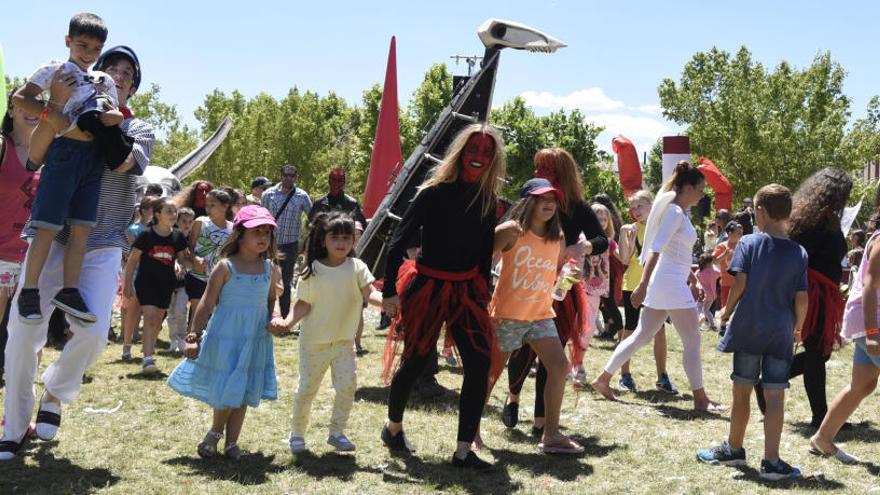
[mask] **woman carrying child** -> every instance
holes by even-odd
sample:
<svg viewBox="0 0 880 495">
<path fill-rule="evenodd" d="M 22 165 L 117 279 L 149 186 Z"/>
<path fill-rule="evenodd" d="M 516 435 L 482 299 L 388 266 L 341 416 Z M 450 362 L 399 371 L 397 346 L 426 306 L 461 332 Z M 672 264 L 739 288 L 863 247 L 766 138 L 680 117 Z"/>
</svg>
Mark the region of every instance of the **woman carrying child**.
<svg viewBox="0 0 880 495">
<path fill-rule="evenodd" d="M 280 275 L 272 261 L 276 254 L 274 235 L 275 221 L 269 211 L 255 204 L 240 209 L 233 222 L 233 232 L 221 250 L 220 259 L 211 274 L 205 293 L 196 310 L 187 339 L 187 359 L 180 363 L 168 379 L 169 386 L 180 394 L 205 402 L 213 409 L 212 426 L 196 450 L 202 458 L 216 455 L 218 441 L 226 434 L 224 455 L 237 460 L 241 454 L 238 441 L 248 407 L 257 407 L 261 400 L 274 400 L 278 397 L 271 330 L 280 333 L 279 329 L 267 328 L 275 301 L 274 287 Z"/>
</svg>

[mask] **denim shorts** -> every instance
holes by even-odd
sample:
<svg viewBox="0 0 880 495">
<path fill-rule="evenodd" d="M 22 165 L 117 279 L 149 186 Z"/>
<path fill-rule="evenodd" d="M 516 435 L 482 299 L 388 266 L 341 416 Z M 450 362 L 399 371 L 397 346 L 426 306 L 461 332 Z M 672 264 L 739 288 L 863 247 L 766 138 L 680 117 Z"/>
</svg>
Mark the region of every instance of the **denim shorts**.
<svg viewBox="0 0 880 495">
<path fill-rule="evenodd" d="M 55 139 L 49 147 L 41 173 L 32 210 L 30 223 L 31 227 L 58 231 L 64 227 L 65 223 L 95 227 L 101 179 L 104 168 L 96 143 L 79 141 L 61 137 Z"/>
<path fill-rule="evenodd" d="M 558 338 L 558 333 L 555 325 L 552 319 L 542 319 L 544 320 L 528 321 L 504 320 L 497 326 L 497 331 L 499 342 L 499 348 L 501 352 L 512 352 L 524 346 L 530 341 L 550 337 Z"/>
<path fill-rule="evenodd" d="M 880 356 L 872 356 L 867 352 L 866 345 L 866 337 L 862 336 L 854 340 L 855 348 L 853 359 L 853 365 L 872 365 L 876 367 L 880 367 Z"/>
<path fill-rule="evenodd" d="M 752 354 L 738 351 L 733 354 L 733 371 L 730 377 L 735 384 L 745 384 L 754 385 L 760 382 L 764 389 L 789 389 L 790 367 L 792 363 L 788 360 L 768 355 Z"/>
</svg>

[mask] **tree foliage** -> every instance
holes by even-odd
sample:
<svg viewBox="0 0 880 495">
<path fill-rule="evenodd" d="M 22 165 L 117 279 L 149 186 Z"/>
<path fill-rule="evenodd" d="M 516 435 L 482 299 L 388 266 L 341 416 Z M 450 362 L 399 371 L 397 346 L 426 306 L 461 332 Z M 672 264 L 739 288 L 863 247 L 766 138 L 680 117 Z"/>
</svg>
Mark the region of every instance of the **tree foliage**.
<svg viewBox="0 0 880 495">
<path fill-rule="evenodd" d="M 681 125 L 686 125 L 693 156 L 708 156 L 731 181 L 737 198 L 752 194 L 761 186 L 770 182 L 777 182 L 793 188 L 813 172 L 825 166 L 833 166 L 848 170 L 856 169 L 863 165 L 845 140 L 850 101 L 842 92 L 845 70 L 826 53 L 819 53 L 809 67 L 799 71 L 783 60 L 772 72 L 754 60 L 747 48 L 743 47 L 733 56 L 717 48 L 695 54 L 685 66 L 679 82 L 664 78 L 658 89 L 664 116 Z"/>
</svg>

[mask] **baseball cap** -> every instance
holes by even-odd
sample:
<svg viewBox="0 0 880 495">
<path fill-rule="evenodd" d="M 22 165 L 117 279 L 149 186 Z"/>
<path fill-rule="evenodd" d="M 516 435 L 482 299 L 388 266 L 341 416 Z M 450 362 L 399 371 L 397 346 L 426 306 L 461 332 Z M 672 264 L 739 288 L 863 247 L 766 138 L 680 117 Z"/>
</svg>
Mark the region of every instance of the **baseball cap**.
<svg viewBox="0 0 880 495">
<path fill-rule="evenodd" d="M 260 187 L 264 189 L 268 188 L 272 183 L 267 177 L 263 176 L 257 176 L 252 182 L 251 188 Z"/>
<path fill-rule="evenodd" d="M 725 232 L 730 233 L 742 228 L 742 225 L 738 222 L 734 220 L 731 220 L 731 221 L 727 223 L 724 229 Z"/>
<path fill-rule="evenodd" d="M 233 220 L 233 227 L 236 228 L 241 225 L 245 228 L 255 228 L 264 225 L 269 225 L 274 228 L 277 227 L 276 221 L 270 212 L 264 207 L 256 205 L 249 205 L 240 209 Z"/>
<path fill-rule="evenodd" d="M 520 198 L 523 198 L 529 195 L 539 196 L 552 191 L 556 196 L 558 200 L 562 201 L 562 194 L 558 189 L 554 188 L 548 180 L 543 178 L 532 178 L 525 183 L 522 187 L 519 194 Z"/>
<path fill-rule="evenodd" d="M 141 70 L 138 58 L 135 53 L 129 46 L 119 45 L 105 50 L 99 57 L 93 66 L 98 70 L 103 70 L 105 62 L 109 56 L 116 54 L 122 55 L 129 59 L 134 69 L 133 80 L 133 88 L 137 89 L 141 82 Z"/>
</svg>

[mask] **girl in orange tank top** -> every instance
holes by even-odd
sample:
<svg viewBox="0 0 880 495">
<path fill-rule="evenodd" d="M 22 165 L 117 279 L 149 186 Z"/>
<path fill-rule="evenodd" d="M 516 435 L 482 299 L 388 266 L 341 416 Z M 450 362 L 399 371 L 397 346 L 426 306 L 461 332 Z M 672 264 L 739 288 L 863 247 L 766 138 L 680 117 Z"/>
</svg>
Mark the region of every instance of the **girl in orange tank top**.
<svg viewBox="0 0 880 495">
<path fill-rule="evenodd" d="M 583 447 L 558 431 L 559 416 L 565 385 L 565 376 L 569 368 L 553 319 L 552 295 L 559 267 L 562 263 L 563 239 L 561 226 L 557 211 L 561 193 L 545 179 L 536 178 L 527 181 L 520 192 L 520 200 L 507 215 L 508 220 L 497 226 L 495 231 L 494 252 L 501 257 L 500 273 L 490 306 L 490 313 L 496 324 L 501 358 L 505 364 L 512 352 L 527 344 L 531 346 L 547 369 L 548 379 L 545 391 L 545 426 L 539 447 L 546 453 L 573 454 L 583 452 Z M 507 397 L 512 406 L 519 398 Z M 493 375 L 491 384 L 498 379 Z"/>
</svg>

